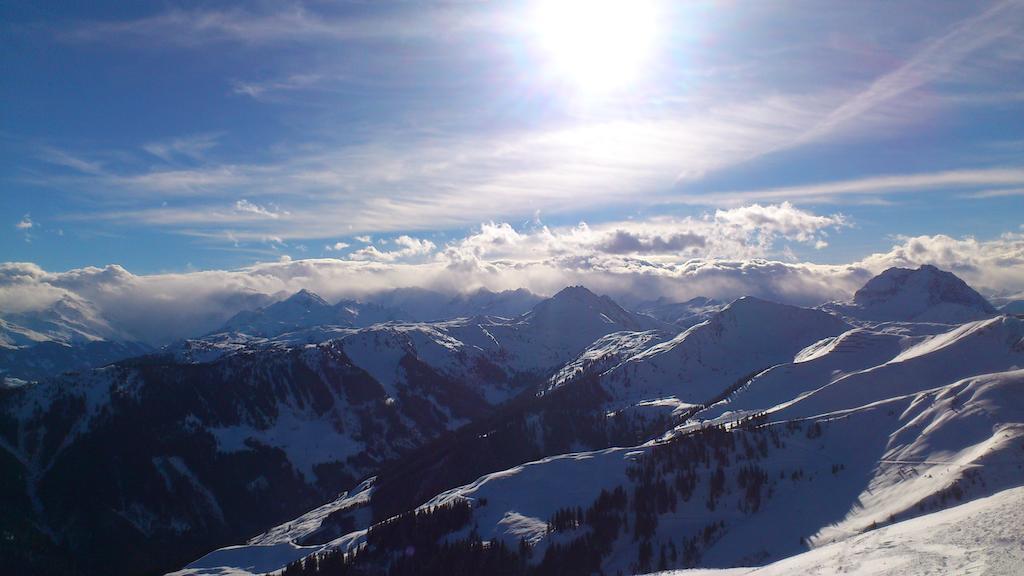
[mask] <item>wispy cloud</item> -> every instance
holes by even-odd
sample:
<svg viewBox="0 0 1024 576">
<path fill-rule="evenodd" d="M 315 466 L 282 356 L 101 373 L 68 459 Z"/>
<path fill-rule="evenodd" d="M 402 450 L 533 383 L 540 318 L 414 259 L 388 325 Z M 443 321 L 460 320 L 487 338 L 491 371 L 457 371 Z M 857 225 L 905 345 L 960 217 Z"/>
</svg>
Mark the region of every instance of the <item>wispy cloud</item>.
<svg viewBox="0 0 1024 576">
<path fill-rule="evenodd" d="M 696 204 L 733 204 L 754 201 L 833 202 L 845 197 L 854 196 L 936 191 L 956 189 L 1024 184 L 1024 168 L 978 169 L 954 170 L 920 174 L 904 174 L 877 176 L 848 180 L 818 183 L 798 186 L 698 194 L 681 197 L 678 201 Z"/>
<path fill-rule="evenodd" d="M 167 162 L 171 162 L 183 158 L 194 160 L 202 159 L 207 151 L 216 146 L 222 134 L 200 134 L 190 136 L 148 143 L 142 146 L 145 151 Z"/>
<path fill-rule="evenodd" d="M 353 234 L 414 232 L 470 226 L 486 220 L 517 220 L 542 209 L 546 215 L 567 215 L 581 210 L 628 210 L 677 202 L 701 205 L 826 201 L 892 202 L 882 195 L 923 190 L 1018 187 L 1024 184 L 1019 168 L 946 170 L 920 174 L 872 176 L 843 181 L 764 189 L 744 188 L 706 193 L 686 192 L 690 183 L 807 143 L 840 142 L 851 134 L 885 135 L 914 120 L 893 112 L 914 106 L 909 96 L 922 86 L 941 83 L 998 43 L 1018 45 L 1021 1 L 1000 2 L 925 39 L 900 63 L 863 87 L 829 81 L 806 91 L 786 85 L 688 87 L 685 94 L 638 90 L 644 97 L 579 111 L 559 102 L 544 101 L 541 106 L 559 109 L 549 119 L 493 125 L 494 111 L 444 109 L 430 114 L 409 113 L 416 121 L 368 118 L 346 137 L 322 136 L 334 127 L 264 143 L 249 163 L 219 161 L 216 154 L 229 147 L 230 135 L 201 134 L 144 144 L 143 151 L 166 162 L 155 164 L 131 146 L 144 161 L 106 162 L 53 149 L 49 159 L 77 173 L 33 175 L 34 182 L 89 197 L 89 210 L 69 217 L 112 222 L 126 226 L 150 225 L 189 235 L 222 237 L 229 224 L 235 239 L 256 240 L 270 234 L 288 240 L 348 237 Z M 523 22 L 510 25 L 506 13 L 490 4 L 361 6 L 343 10 L 292 3 L 230 9 L 173 9 L 135 20 L 79 23 L 63 37 L 80 42 L 148 43 L 163 50 L 223 43 L 274 51 L 283 43 L 302 43 L 297 52 L 343 41 L 401 45 L 411 39 L 446 43 L 452 35 L 467 32 L 523 33 Z M 338 72 L 309 68 L 306 58 L 288 59 L 284 70 L 272 68 L 263 79 L 233 81 L 231 91 L 254 99 L 314 86 Z M 638 237 L 624 232 L 610 245 L 622 251 L 696 245 L 700 240 L 678 235 Z M 497 103 L 512 111 L 543 90 L 533 83 L 523 86 L 524 97 Z M 735 45 L 718 49 L 724 66 L 735 62 Z M 481 67 L 503 63 L 491 52 Z M 396 75 L 410 72 L 396 65 Z"/>
<path fill-rule="evenodd" d="M 39 153 L 39 158 L 48 163 L 72 169 L 80 173 L 92 175 L 99 175 L 104 174 L 104 170 L 103 165 L 99 162 L 84 159 L 80 157 L 59 149 L 47 146 L 42 148 Z"/>
<path fill-rule="evenodd" d="M 1017 196 L 1024 196 L 1024 187 L 1020 187 L 1016 188 L 1007 188 L 984 190 L 963 195 L 963 197 L 974 199 L 982 199 Z"/>
<path fill-rule="evenodd" d="M 251 81 L 233 80 L 231 84 L 233 93 L 250 97 L 256 99 L 262 99 L 274 93 L 291 91 L 304 89 L 312 87 L 325 80 L 325 75 L 317 73 L 311 74 L 294 74 L 280 80 L 260 81 Z"/>
<path fill-rule="evenodd" d="M 878 107 L 891 102 L 924 85 L 947 77 L 969 56 L 1003 39 L 1017 35 L 1024 21 L 1024 4 L 1019 0 L 1005 0 L 996 3 L 977 15 L 960 22 L 946 33 L 926 41 L 911 57 L 892 71 L 876 79 L 865 89 L 857 93 L 830 113 L 804 135 L 804 139 L 811 140 L 833 131 Z"/>
<path fill-rule="evenodd" d="M 255 215 L 275 219 L 288 215 L 288 211 L 280 211 L 273 207 L 267 207 L 256 204 L 243 198 L 235 202 L 234 208 L 236 212 Z"/>
<path fill-rule="evenodd" d="M 286 42 L 311 42 L 394 39 L 438 38 L 464 29 L 488 26 L 487 20 L 469 6 L 460 12 L 448 9 L 442 5 L 412 5 L 403 10 L 367 9 L 356 15 L 333 16 L 313 10 L 299 2 L 273 3 L 274 10 L 262 11 L 245 8 L 223 9 L 173 9 L 139 19 L 116 21 L 97 21 L 80 24 L 62 33 L 62 37 L 70 41 L 104 42 L 130 40 L 140 43 L 167 46 L 196 47 L 209 44 L 230 42 L 248 45 L 270 44 Z"/>
</svg>

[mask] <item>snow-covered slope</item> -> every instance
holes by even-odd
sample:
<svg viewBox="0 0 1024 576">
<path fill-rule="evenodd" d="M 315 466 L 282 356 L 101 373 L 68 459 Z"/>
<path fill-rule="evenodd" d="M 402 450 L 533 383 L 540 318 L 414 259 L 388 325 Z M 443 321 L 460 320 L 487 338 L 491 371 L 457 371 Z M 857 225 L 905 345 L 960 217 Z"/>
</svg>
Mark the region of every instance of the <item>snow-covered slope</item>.
<svg viewBox="0 0 1024 576">
<path fill-rule="evenodd" d="M 674 398 L 686 405 L 706 402 L 724 391 L 742 377 L 777 364 L 788 362 L 804 347 L 821 339 L 844 332 L 849 326 L 833 315 L 820 311 L 801 308 L 745 297 L 735 301 L 708 320 L 667 341 L 649 347 L 607 371 L 600 378 L 601 385 L 615 400 L 617 408 L 653 399 Z"/>
<path fill-rule="evenodd" d="M 845 333 L 809 356 L 798 357 L 798 362 L 778 366 L 759 375 L 730 397 L 698 414 L 700 419 L 735 418 L 739 415 L 786 408 L 790 414 L 813 415 L 917 392 L 974 375 L 1009 370 L 1024 365 L 1024 320 L 1002 316 L 987 320 L 968 323 L 937 335 L 926 337 L 905 337 L 859 329 Z"/>
<path fill-rule="evenodd" d="M 10 478 L 24 477 L 25 483 L 12 485 L 7 497 L 21 495 L 34 506 L 22 513 L 43 535 L 60 530 L 60 548 L 78 559 L 75 570 L 88 573 L 152 571 L 183 555 L 197 555 L 215 544 L 246 536 L 324 501 L 389 461 L 468 421 L 485 415 L 492 408 L 480 392 L 439 373 L 410 354 L 395 359 L 402 380 L 381 382 L 352 362 L 342 347 L 330 342 L 315 346 L 244 348 L 209 362 L 181 364 L 165 356 L 148 357 L 0 392 L 0 464 L 11 458 Z M 145 559 L 121 555 L 125 541 L 146 552 Z"/>
<path fill-rule="evenodd" d="M 801 538 L 814 545 L 840 540 L 880 525 L 940 508 L 946 504 L 1024 482 L 1024 456 L 1019 449 L 1024 433 L 1024 370 L 972 378 L 932 390 L 813 418 L 818 424 L 779 425 L 762 431 L 736 432 L 735 458 L 726 458 L 724 494 L 713 507 L 705 501 L 714 466 L 702 474 L 698 464 L 696 497 L 675 499 L 659 517 L 652 539 L 653 544 L 673 542 L 681 550 L 680 538 L 719 521 L 726 525 L 713 541 L 704 541 L 701 564 L 719 566 L 776 558 L 798 551 Z M 560 538 L 549 533 L 546 525 L 560 507 L 588 507 L 603 489 L 610 492 L 617 484 L 635 485 L 643 473 L 636 471 L 631 482 L 627 467 L 652 452 L 651 446 L 554 457 L 483 477 L 472 484 L 438 496 L 431 506 L 462 498 L 488 502 L 473 515 L 483 538 L 498 537 L 513 543 L 522 538 L 535 542 L 535 557 Z M 629 538 L 619 538 L 608 554 L 605 571 L 628 570 L 637 559 L 636 544 Z M 746 467 L 766 474 L 764 490 L 754 501 L 745 496 L 736 475 Z M 667 459 L 652 455 L 655 473 Z M 669 482 L 678 482 L 672 467 L 666 469 Z"/>
<path fill-rule="evenodd" d="M 954 274 L 929 265 L 924 265 L 917 269 L 890 268 L 872 279 L 856 292 L 852 302 L 826 304 L 824 308 L 857 319 L 869 321 L 905 321 L 955 324 L 990 317 L 997 314 L 996 309 L 984 298 Z"/>
<path fill-rule="evenodd" d="M 758 568 L 738 568 L 715 570 L 699 569 L 664 572 L 657 576 L 787 576 L 797 574 L 812 576 L 843 574 L 854 576 L 921 576 L 941 574 L 987 574 L 998 576 L 1019 574 L 1024 564 L 1024 544 L 1019 535 L 1024 522 L 1024 487 L 1016 487 L 948 509 L 883 527 Z"/>
<path fill-rule="evenodd" d="M 761 564 L 841 541 L 855 545 L 879 526 L 898 526 L 914 517 L 926 518 L 956 504 L 1020 486 L 1024 479 L 1024 370 L 975 377 L 925 391 L 802 420 L 751 421 L 730 430 L 715 429 L 684 434 L 665 442 L 552 457 L 486 475 L 467 485 L 444 492 L 419 508 L 421 512 L 470 502 L 471 518 L 445 538 L 453 542 L 470 537 L 471 529 L 484 540 L 497 539 L 514 551 L 525 540 L 539 569 L 566 561 L 594 561 L 606 573 L 644 573 L 658 568 L 694 564 L 710 567 Z M 238 569 L 252 557 L 266 557 L 268 544 L 279 547 L 288 542 L 255 540 L 244 549 L 233 549 L 229 563 L 226 554 L 211 555 L 202 566 L 182 574 Z M 367 530 L 358 530 L 318 546 L 315 551 L 355 549 L 369 541 Z M 262 569 L 282 569 L 290 556 L 274 567 L 263 564 Z"/>
</svg>

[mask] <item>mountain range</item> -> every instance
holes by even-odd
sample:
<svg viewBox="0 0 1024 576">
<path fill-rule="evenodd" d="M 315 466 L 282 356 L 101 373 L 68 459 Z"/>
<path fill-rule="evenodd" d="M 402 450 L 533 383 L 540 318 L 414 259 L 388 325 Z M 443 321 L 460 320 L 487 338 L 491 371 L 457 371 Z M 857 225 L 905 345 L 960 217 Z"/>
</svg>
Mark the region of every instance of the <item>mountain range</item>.
<svg viewBox="0 0 1024 576">
<path fill-rule="evenodd" d="M 964 502 L 1003 497 L 1024 484 L 1024 319 L 1002 314 L 958 277 L 926 265 L 916 270 L 890 269 L 869 281 L 851 300 L 804 308 L 747 297 L 726 303 L 701 298 L 682 303 L 654 301 L 627 309 L 578 285 L 544 300 L 523 290 L 440 298 L 421 291 L 394 291 L 371 302 L 327 302 L 307 290 L 233 317 L 219 330 L 102 365 L 0 388 L 0 475 L 4 480 L 0 552 L 25 573 L 138 574 L 247 574 L 284 570 L 284 574 L 630 574 L 691 567 L 773 566 L 845 544 L 858 534 L 898 530 Z M 117 342 L 119 335 L 65 315 L 46 326 L 7 316 L 5 346 L 28 351 L 47 342 Z"/>
</svg>

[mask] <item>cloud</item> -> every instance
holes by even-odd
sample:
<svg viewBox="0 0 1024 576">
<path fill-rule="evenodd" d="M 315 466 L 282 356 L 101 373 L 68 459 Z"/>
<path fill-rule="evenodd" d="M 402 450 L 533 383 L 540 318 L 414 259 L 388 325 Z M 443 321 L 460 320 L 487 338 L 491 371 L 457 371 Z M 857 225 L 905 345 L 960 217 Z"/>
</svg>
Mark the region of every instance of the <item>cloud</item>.
<svg viewBox="0 0 1024 576">
<path fill-rule="evenodd" d="M 364 11 L 360 14 L 333 16 L 317 12 L 297 2 L 274 3 L 275 10 L 262 12 L 238 8 L 221 10 L 215 9 L 173 9 L 154 15 L 132 20 L 87 22 L 80 24 L 60 34 L 64 40 L 76 42 L 93 42 L 130 41 L 144 45 L 194 48 L 210 44 L 235 43 L 248 46 L 287 43 L 297 43 L 436 38 L 465 29 L 487 26 L 487 20 L 474 17 L 475 11 L 458 13 L 441 6 L 419 6 L 416 10 L 394 11 Z"/>
<path fill-rule="evenodd" d="M 35 224 L 34 223 L 31 218 L 27 213 L 19 222 L 15 224 L 15 228 L 19 230 L 23 230 L 27 231 L 33 228 Z"/>
<path fill-rule="evenodd" d="M 431 253 L 436 249 L 436 245 L 428 240 L 413 238 L 403 234 L 392 241 L 399 249 L 389 251 L 382 251 L 371 245 L 353 252 L 348 256 L 354 260 L 362 260 L 390 262 L 425 256 Z"/>
<path fill-rule="evenodd" d="M 234 208 L 236 212 L 252 214 L 269 218 L 276 219 L 283 215 L 288 215 L 288 212 L 279 212 L 269 208 L 250 202 L 245 199 L 241 199 L 235 202 Z"/>
<path fill-rule="evenodd" d="M 768 201 L 829 202 L 844 197 L 917 192 L 1024 184 L 1024 168 L 1014 167 L 954 170 L 913 174 L 893 174 L 797 186 L 724 192 L 712 192 L 682 197 L 676 201 L 695 204 L 733 204 L 741 202 Z"/>
<path fill-rule="evenodd" d="M 137 276 L 117 265 L 51 272 L 31 263 L 0 263 L 0 309 L 7 313 L 41 309 L 68 295 L 90 301 L 109 322 L 133 336 L 157 344 L 215 329 L 237 311 L 262 305 L 306 287 L 332 300 L 348 297 L 360 298 L 397 287 L 415 286 L 453 293 L 484 287 L 497 290 L 525 287 L 540 294 L 552 294 L 569 284 L 582 284 L 627 303 L 664 296 L 679 301 L 700 295 L 726 299 L 750 295 L 807 306 L 834 299 L 846 299 L 873 275 L 891 266 L 914 267 L 929 263 L 954 272 L 976 288 L 988 293 L 1024 293 L 1024 233 L 1013 231 L 991 240 L 940 235 L 897 238 L 891 249 L 847 264 L 829 265 L 758 258 L 697 257 L 681 256 L 663 258 L 603 251 L 601 241 L 625 226 L 599 230 L 581 226 L 558 230 L 544 229 L 520 232 L 505 224 L 489 224 L 467 237 L 446 246 L 441 254 L 411 263 L 398 256 L 360 260 L 287 258 L 234 270 L 214 270 Z M 433 252 L 430 241 L 401 236 L 393 241 L 400 251 Z M 708 246 L 721 241 L 707 233 Z M 503 256 L 519 253 L 514 260 Z"/>
<path fill-rule="evenodd" d="M 770 239 L 777 235 L 801 242 L 809 242 L 816 239 L 817 235 L 829 228 L 838 228 L 848 225 L 845 217 L 840 214 L 829 216 L 816 215 L 810 212 L 796 208 L 788 202 L 777 205 L 763 205 L 757 204 L 725 210 L 717 210 L 714 217 L 715 222 L 745 231 L 758 230 L 762 232 L 762 236 Z"/>
<path fill-rule="evenodd" d="M 644 237 L 637 233 L 619 229 L 614 231 L 604 242 L 597 246 L 600 251 L 612 254 L 667 253 L 680 253 L 692 248 L 702 248 L 706 246 L 707 241 L 705 237 L 697 233 L 685 232 L 662 236 L 656 235 Z"/>
<path fill-rule="evenodd" d="M 232 91 L 236 94 L 247 96 L 256 99 L 261 99 L 275 92 L 290 91 L 298 90 L 312 87 L 325 80 L 325 76 L 321 74 L 293 74 L 281 80 L 265 81 L 243 81 L 237 80 L 232 82 Z"/>
<path fill-rule="evenodd" d="M 340 145 L 312 145 L 263 164 L 206 164 L 196 167 L 112 172 L 75 179 L 64 176 L 40 184 L 85 190 L 100 208 L 71 217 L 136 225 L 162 226 L 180 232 L 220 228 L 226 217 L 209 204 L 244 195 L 250 203 L 265 197 L 283 203 L 297 197 L 289 218 L 256 224 L 259 230 L 235 229 L 237 238 L 258 237 L 269 232 L 290 239 L 316 239 L 346 234 L 433 230 L 472 225 L 484 218 L 512 219 L 532 215 L 542 206 L 548 215 L 576 212 L 583 197 L 591 208 L 653 205 L 674 197 L 676 185 L 787 146 L 826 109 L 825 102 L 816 96 L 771 97 L 749 102 L 718 105 L 677 115 L 666 113 L 626 120 L 615 118 L 565 122 L 519 130 L 466 134 L 438 131 L 412 137 L 388 132 L 369 136 L 364 143 Z M 189 202 L 201 209 L 173 210 L 150 206 L 124 207 L 152 197 L 144 192 Z"/>
<path fill-rule="evenodd" d="M 167 162 L 173 162 L 182 158 L 194 160 L 202 159 L 206 152 L 218 144 L 221 134 L 199 134 L 186 137 L 170 139 L 165 141 L 151 142 L 142 146 L 145 151 Z"/>
<path fill-rule="evenodd" d="M 1015 196 L 1024 196 L 1024 187 L 1017 188 L 1005 188 L 984 190 L 963 195 L 965 198 L 976 199 L 984 199 Z"/>
<path fill-rule="evenodd" d="M 1004 0 L 993 4 L 982 12 L 958 23 L 946 33 L 930 39 L 902 64 L 890 72 L 874 80 L 867 88 L 856 94 L 834 110 L 803 136 L 805 140 L 811 140 L 849 123 L 873 109 L 891 102 L 915 89 L 948 76 L 968 57 L 1002 39 L 1017 35 L 1023 22 L 1020 0 Z"/>
<path fill-rule="evenodd" d="M 856 288 L 858 271 L 840 270 L 841 278 L 834 277 L 836 268 L 763 261 L 690 260 L 678 265 L 660 265 L 629 258 L 606 256 L 565 256 L 544 261 L 482 263 L 478 266 L 453 269 L 444 261 L 430 260 L 415 264 L 408 263 L 325 259 L 294 260 L 289 258 L 236 270 L 216 270 L 176 274 L 134 275 L 116 265 L 57 273 L 46 271 L 31 263 L 0 264 L 0 308 L 6 312 L 40 309 L 71 293 L 94 304 L 105 318 L 131 336 L 156 344 L 213 330 L 237 311 L 265 304 L 271 299 L 278 299 L 306 287 L 333 301 L 342 297 L 362 297 L 397 287 L 416 286 L 454 293 L 485 286 L 495 290 L 525 287 L 542 294 L 551 294 L 568 284 L 582 284 L 617 297 L 654 298 L 660 295 L 682 298 L 706 293 L 726 298 L 749 294 L 805 304 L 847 295 L 843 288 Z"/>
<path fill-rule="evenodd" d="M 589 225 L 584 223 L 572 227 L 554 228 L 543 226 L 520 232 L 507 223 L 486 223 L 475 232 L 446 246 L 444 256 L 454 262 L 497 259 L 515 261 L 551 258 L 566 256 L 626 255 L 641 256 L 655 262 L 675 262 L 682 258 L 759 258 L 770 256 L 780 239 L 809 244 L 820 242 L 827 233 L 848 226 L 846 218 L 840 214 L 830 216 L 818 215 L 785 203 L 778 205 L 753 205 L 725 210 L 695 218 L 660 218 Z"/>
<path fill-rule="evenodd" d="M 707 206 L 738 205 L 753 202 L 809 202 L 873 196 L 928 188 L 1022 185 L 1021 168 L 948 170 L 926 174 L 892 175 L 800 186 L 699 193 L 690 190 L 698 180 L 772 154 L 828 139 L 901 132 L 906 125 L 925 122 L 918 114 L 893 113 L 892 105 L 917 106 L 907 94 L 927 84 L 936 84 L 967 65 L 969 58 L 985 49 L 1015 41 L 1008 32 L 1020 16 L 1010 3 L 1001 3 L 916 44 L 909 57 L 865 86 L 827 78 L 810 87 L 761 84 L 745 75 L 734 83 L 699 82 L 684 94 L 645 85 L 642 97 L 587 108 L 585 115 L 546 92 L 541 79 L 514 86 L 489 84 L 473 89 L 514 88 L 543 93 L 545 105 L 556 109 L 536 122 L 493 122 L 473 106 L 439 105 L 433 99 L 449 93 L 432 84 L 422 84 L 424 97 L 401 103 L 416 127 L 395 127 L 394 114 L 347 123 L 344 137 L 323 136 L 324 131 L 312 131 L 300 142 L 275 142 L 261 161 L 248 163 L 205 161 L 199 165 L 173 166 L 126 162 L 94 165 L 74 178 L 65 174 L 37 176 L 40 184 L 90 195 L 89 212 L 78 216 L 128 226 L 158 226 L 179 233 L 212 235 L 223 227 L 225 215 L 214 206 L 243 196 L 253 203 L 289 205 L 291 217 L 243 222 L 233 231 L 237 238 L 252 239 L 270 233 L 290 240 L 331 238 L 349 234 L 421 232 L 474 225 L 485 219 L 516 220 L 542 210 L 547 215 L 574 214 L 585 197 L 589 208 L 627 209 L 677 202 Z M 288 4 L 240 9 L 173 9 L 134 20 L 81 23 L 64 37 L 80 41 L 147 42 L 167 48 L 224 43 L 275 51 L 280 43 L 299 44 L 298 53 L 319 56 L 336 42 L 368 42 L 376 49 L 358 53 L 385 53 L 411 39 L 429 41 L 439 61 L 451 60 L 453 34 L 481 32 L 522 35 L 524 24 L 493 3 L 430 6 L 408 3 L 386 9 L 361 6 L 342 15 L 321 5 Z M 289 69 L 251 80 L 235 80 L 230 89 L 254 98 L 331 82 L 346 83 L 349 70 Z M 161 158 L 190 158 L 211 152 L 214 139 L 193 136 L 146 145 L 147 150 Z M 147 203 L 153 195 L 195 203 L 192 210 L 163 210 Z M 826 57 L 797 46 L 797 63 L 816 69 Z M 482 62 L 504 70 L 509 56 L 499 51 L 480 51 Z M 389 66 L 371 67 L 407 80 L 415 75 L 389 58 Z M 728 65 L 746 53 L 731 45 L 715 53 Z M 462 68 L 431 74 L 431 82 L 465 76 Z M 678 67 L 703 70 L 715 77 L 716 65 Z M 992 75 L 1014 67 L 1002 61 Z M 383 87 L 376 77 L 368 95 Z M 674 76 L 663 81 L 672 87 L 681 79 Z M 695 72 L 683 73 L 689 87 Z"/>
<path fill-rule="evenodd" d="M 341 251 L 351 246 L 347 243 L 339 241 L 332 245 L 326 245 L 324 250 L 331 251 Z"/>
<path fill-rule="evenodd" d="M 77 172 L 84 174 L 95 175 L 99 175 L 104 174 L 104 169 L 101 163 L 84 159 L 59 149 L 51 147 L 42 147 L 39 153 L 39 158 L 48 163 L 72 169 Z"/>
</svg>

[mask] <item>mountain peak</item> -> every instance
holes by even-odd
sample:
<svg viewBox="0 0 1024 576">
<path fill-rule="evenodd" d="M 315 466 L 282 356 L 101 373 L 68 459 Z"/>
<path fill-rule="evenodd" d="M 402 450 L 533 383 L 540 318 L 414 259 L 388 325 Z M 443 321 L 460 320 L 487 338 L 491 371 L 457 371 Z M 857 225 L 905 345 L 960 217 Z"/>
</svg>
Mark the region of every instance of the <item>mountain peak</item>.
<svg viewBox="0 0 1024 576">
<path fill-rule="evenodd" d="M 556 301 L 576 301 L 581 302 L 602 300 L 601 298 L 585 287 L 581 285 L 575 285 L 573 286 L 568 286 L 552 296 L 551 300 Z"/>
<path fill-rule="evenodd" d="M 947 323 L 959 323 L 985 318 L 998 314 L 997 310 L 982 296 L 956 275 L 931 265 L 923 265 L 916 269 L 894 267 L 887 269 L 870 280 L 854 294 L 853 303 L 834 306 L 839 312 L 867 320 L 917 321 Z"/>
<path fill-rule="evenodd" d="M 924 297 L 932 305 L 943 303 L 957 304 L 976 308 L 988 314 L 996 314 L 995 310 L 988 301 L 953 273 L 925 264 L 916 269 L 900 268 L 896 267 L 890 268 L 868 281 L 854 296 L 854 302 L 861 305 L 870 305 L 906 296 Z"/>
<path fill-rule="evenodd" d="M 285 300 L 284 302 L 299 304 L 306 306 L 326 307 L 330 305 L 325 300 L 315 293 L 307 289 L 303 288 Z"/>
<path fill-rule="evenodd" d="M 650 318 L 632 314 L 621 307 L 608 296 L 599 296 L 582 285 L 566 287 L 550 298 L 539 303 L 526 315 L 537 326 L 549 326 L 553 329 L 568 330 L 588 324 L 603 326 L 617 325 L 619 330 L 641 330 L 654 328 L 657 322 Z"/>
</svg>

